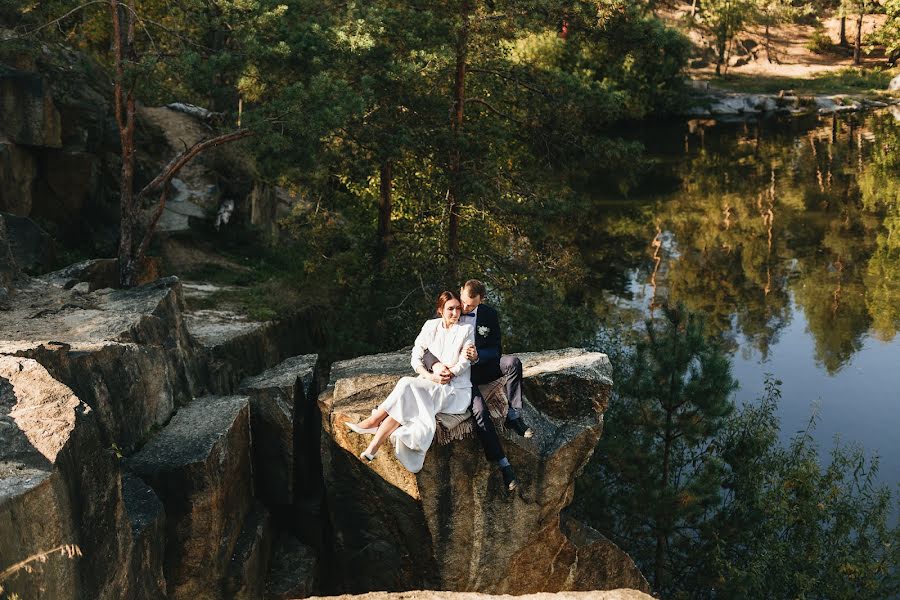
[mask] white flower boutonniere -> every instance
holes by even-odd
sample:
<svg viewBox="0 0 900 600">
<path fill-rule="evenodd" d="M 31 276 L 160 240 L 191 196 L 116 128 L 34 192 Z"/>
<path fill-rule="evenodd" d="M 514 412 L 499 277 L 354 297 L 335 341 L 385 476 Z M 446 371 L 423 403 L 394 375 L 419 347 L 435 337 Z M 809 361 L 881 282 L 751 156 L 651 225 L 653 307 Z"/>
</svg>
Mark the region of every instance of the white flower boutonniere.
<svg viewBox="0 0 900 600">
<path fill-rule="evenodd" d="M 490 328 L 486 326 L 479 326 L 478 328 L 478 332 L 482 337 L 486 337 L 489 333 L 490 332 Z"/>
</svg>

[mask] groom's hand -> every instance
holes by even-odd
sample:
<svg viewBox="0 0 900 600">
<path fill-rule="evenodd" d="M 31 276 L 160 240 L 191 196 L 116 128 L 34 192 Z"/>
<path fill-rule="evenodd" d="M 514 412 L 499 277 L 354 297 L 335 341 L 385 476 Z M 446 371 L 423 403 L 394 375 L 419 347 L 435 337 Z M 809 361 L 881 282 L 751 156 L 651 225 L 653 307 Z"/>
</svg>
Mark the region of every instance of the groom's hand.
<svg viewBox="0 0 900 600">
<path fill-rule="evenodd" d="M 465 350 L 465 354 L 466 358 L 472 362 L 477 362 L 478 358 L 478 353 L 476 348 L 473 344 L 469 344 Z"/>
<path fill-rule="evenodd" d="M 432 379 L 435 383 L 446 384 L 452 379 L 453 375 L 449 368 L 442 363 L 436 363 L 433 367 L 432 372 L 433 376 Z"/>
</svg>

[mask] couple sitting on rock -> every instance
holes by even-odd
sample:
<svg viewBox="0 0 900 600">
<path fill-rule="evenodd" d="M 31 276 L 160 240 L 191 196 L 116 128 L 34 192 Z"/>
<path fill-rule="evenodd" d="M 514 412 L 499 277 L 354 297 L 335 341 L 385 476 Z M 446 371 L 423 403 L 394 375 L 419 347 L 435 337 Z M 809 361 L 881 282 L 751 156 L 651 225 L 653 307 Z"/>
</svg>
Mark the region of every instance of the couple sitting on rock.
<svg viewBox="0 0 900 600">
<path fill-rule="evenodd" d="M 459 293 L 444 291 L 438 296 L 436 307 L 438 318 L 426 321 L 414 344 L 411 363 L 419 377 L 403 377 L 385 401 L 373 412 L 372 416 L 357 424 L 347 423 L 348 427 L 358 433 L 371 433 L 375 436 L 361 456 L 364 460 L 373 460 L 379 447 L 389 437 L 394 441 L 396 457 L 412 473 L 420 471 L 436 432 L 436 417 L 437 413 L 462 414 L 471 409 L 477 434 L 483 446 L 487 459 L 498 462 L 506 489 L 512 492 L 517 486 L 515 474 L 505 454 L 490 415 L 487 403 L 478 386 L 505 377 L 505 388 L 509 407 L 505 425 L 527 439 L 534 434 L 522 418 L 522 364 L 516 356 L 502 356 L 499 319 L 496 310 L 482 303 L 486 293 L 484 284 L 477 280 L 468 280 Z"/>
</svg>

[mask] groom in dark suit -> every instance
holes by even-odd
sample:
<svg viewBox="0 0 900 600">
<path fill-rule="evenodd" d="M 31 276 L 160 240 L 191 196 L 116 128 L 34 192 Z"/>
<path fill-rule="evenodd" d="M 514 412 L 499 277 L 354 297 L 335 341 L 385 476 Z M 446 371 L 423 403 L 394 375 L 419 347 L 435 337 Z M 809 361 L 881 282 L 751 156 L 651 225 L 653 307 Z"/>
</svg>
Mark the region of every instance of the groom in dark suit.
<svg viewBox="0 0 900 600">
<path fill-rule="evenodd" d="M 489 410 L 478 386 L 506 377 L 506 393 L 510 405 L 505 425 L 528 439 L 534 434 L 522 417 L 522 363 L 516 356 L 503 356 L 499 318 L 495 309 L 482 303 L 486 293 L 484 284 L 477 280 L 469 280 L 463 286 L 460 294 L 463 305 L 463 314 L 460 318 L 460 323 L 472 324 L 475 329 L 475 346 L 467 348 L 467 357 L 472 363 L 471 379 L 473 384 L 471 409 L 475 423 L 475 429 L 489 461 L 498 462 L 505 486 L 510 492 L 517 487 L 517 481 L 513 470 L 506 456 L 490 415 Z M 425 352 L 424 363 L 428 369 L 445 369 L 430 352 Z"/>
<path fill-rule="evenodd" d="M 522 416 L 522 365 L 518 357 L 502 354 L 501 331 L 497 311 L 490 306 L 483 303 L 486 293 L 485 285 L 480 281 L 472 279 L 466 282 L 461 289 L 460 295 L 463 305 L 463 312 L 460 318 L 460 323 L 471 324 L 475 329 L 475 351 L 470 351 L 467 355 L 473 362 L 471 375 L 473 384 L 478 385 L 488 383 L 505 376 L 505 390 L 509 404 L 506 425 L 525 438 L 533 437 L 533 431 L 527 425 Z"/>
</svg>

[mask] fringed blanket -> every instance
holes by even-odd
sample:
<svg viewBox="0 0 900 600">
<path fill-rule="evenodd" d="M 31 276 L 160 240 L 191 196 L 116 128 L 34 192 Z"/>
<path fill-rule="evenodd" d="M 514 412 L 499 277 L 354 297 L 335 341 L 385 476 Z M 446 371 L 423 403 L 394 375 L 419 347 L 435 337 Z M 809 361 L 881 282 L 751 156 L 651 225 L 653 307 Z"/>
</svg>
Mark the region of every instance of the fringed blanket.
<svg viewBox="0 0 900 600">
<path fill-rule="evenodd" d="M 440 413 L 436 415 L 437 427 L 436 435 L 438 443 L 444 445 L 453 440 L 460 440 L 468 438 L 474 434 L 474 419 L 470 410 L 462 414 L 450 414 Z M 481 392 L 488 406 L 490 414 L 498 433 L 502 433 L 505 427 L 505 421 L 508 410 L 508 402 L 505 392 L 505 378 L 501 378 L 489 383 L 479 386 Z"/>
</svg>

